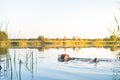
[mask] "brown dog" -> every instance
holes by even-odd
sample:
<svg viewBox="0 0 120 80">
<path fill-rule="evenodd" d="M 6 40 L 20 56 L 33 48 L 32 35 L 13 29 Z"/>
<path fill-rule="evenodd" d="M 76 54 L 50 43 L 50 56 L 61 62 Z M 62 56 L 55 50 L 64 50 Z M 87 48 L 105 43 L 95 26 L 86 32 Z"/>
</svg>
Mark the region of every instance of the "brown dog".
<svg viewBox="0 0 120 80">
<path fill-rule="evenodd" d="M 58 55 L 58 61 L 62 62 L 66 61 L 66 62 L 72 59 L 71 58 L 68 54 L 60 54 L 62 55 Z"/>
</svg>

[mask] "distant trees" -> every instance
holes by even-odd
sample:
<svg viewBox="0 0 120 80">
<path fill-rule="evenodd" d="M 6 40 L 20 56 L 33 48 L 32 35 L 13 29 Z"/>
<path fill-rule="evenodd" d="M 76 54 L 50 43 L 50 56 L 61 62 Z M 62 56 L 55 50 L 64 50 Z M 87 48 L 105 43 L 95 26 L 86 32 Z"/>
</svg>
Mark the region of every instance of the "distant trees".
<svg viewBox="0 0 120 80">
<path fill-rule="evenodd" d="M 118 36 L 116 35 L 111 35 L 110 38 L 110 40 L 117 40 L 118 38 Z"/>
<path fill-rule="evenodd" d="M 45 36 L 40 35 L 37 39 L 42 41 L 46 41 L 44 40 L 48 41 L 51 39 L 47 38 L 43 37 Z"/>
<path fill-rule="evenodd" d="M 44 36 L 40 36 L 42 35 L 38 36 L 38 40 L 40 40 L 44 41 Z"/>
<path fill-rule="evenodd" d="M 8 36 L 5 32 L 1 31 L 0 32 L 0 41 L 4 41 L 8 40 Z"/>
</svg>

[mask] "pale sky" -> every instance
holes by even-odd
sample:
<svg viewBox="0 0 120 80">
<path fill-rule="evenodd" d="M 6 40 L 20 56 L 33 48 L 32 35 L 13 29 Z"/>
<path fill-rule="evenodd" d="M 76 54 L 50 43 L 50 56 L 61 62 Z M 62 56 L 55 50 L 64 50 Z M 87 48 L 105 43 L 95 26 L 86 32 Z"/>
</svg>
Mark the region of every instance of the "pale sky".
<svg viewBox="0 0 120 80">
<path fill-rule="evenodd" d="M 74 36 L 78 36 L 81 38 L 101 38 L 108 37 L 110 34 L 107 29 L 108 25 L 110 25 L 112 22 L 114 18 L 113 19 L 113 14 L 117 15 L 116 14 L 116 9 L 118 5 L 119 0 L 0 0 L 0 22 L 2 22 L 2 30 L 5 30 L 6 25 L 9 21 L 9 24 L 7 29 L 9 36 L 9 38 L 18 38 L 16 37 L 23 38 L 36 38 L 40 35 L 44 35 L 45 37 L 52 38 L 58 38 L 56 37 L 64 38 L 64 36 L 71 38 Z M 120 14 L 119 11 L 118 14 Z"/>
</svg>

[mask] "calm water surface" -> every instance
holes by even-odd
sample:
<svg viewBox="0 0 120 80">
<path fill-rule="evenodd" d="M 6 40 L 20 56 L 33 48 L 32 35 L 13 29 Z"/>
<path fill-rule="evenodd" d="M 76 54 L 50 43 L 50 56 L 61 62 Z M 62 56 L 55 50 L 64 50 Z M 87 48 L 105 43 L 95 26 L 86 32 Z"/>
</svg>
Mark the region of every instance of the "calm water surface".
<svg viewBox="0 0 120 80">
<path fill-rule="evenodd" d="M 0 55 L 0 64 L 2 67 L 1 71 L 0 72 L 0 80 L 120 80 L 120 62 L 118 58 L 119 58 L 119 51 L 113 52 L 112 53 L 109 49 L 99 48 L 87 48 L 77 49 L 73 51 L 73 49 L 69 49 L 71 48 L 65 50 L 61 48 L 62 49 L 50 49 L 43 51 L 38 51 L 38 49 L 31 49 L 27 48 L 25 49 L 10 49 L 9 48 L 8 53 Z M 72 60 L 68 62 L 58 62 L 58 55 L 63 53 L 66 53 L 70 55 L 72 57 L 77 58 L 74 60 Z M 96 56 L 97 57 L 99 62 L 97 63 L 93 63 L 89 61 L 84 61 L 88 59 L 94 59 Z"/>
</svg>

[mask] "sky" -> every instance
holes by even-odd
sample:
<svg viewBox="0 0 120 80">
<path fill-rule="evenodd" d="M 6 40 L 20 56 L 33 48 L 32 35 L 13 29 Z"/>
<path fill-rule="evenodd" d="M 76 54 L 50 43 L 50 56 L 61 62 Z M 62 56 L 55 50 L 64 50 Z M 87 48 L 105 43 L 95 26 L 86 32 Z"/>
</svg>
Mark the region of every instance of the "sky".
<svg viewBox="0 0 120 80">
<path fill-rule="evenodd" d="M 9 38 L 36 38 L 41 35 L 45 37 L 52 38 L 58 38 L 56 37 L 63 38 L 64 38 L 65 35 L 68 38 L 72 38 L 73 36 L 77 36 L 81 38 L 102 38 L 109 37 L 110 34 L 107 28 L 108 27 L 111 25 L 114 27 L 116 27 L 116 25 L 114 23 L 114 19 L 113 15 L 115 15 L 119 16 L 118 5 L 120 1 L 118 0 L 0 0 L 0 22 L 2 26 L 0 27 L 4 32 L 4 30 L 8 32 Z"/>
</svg>

